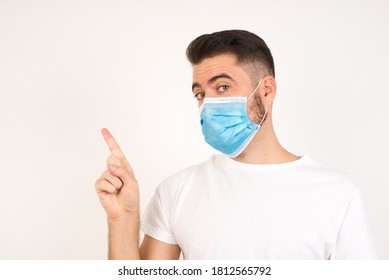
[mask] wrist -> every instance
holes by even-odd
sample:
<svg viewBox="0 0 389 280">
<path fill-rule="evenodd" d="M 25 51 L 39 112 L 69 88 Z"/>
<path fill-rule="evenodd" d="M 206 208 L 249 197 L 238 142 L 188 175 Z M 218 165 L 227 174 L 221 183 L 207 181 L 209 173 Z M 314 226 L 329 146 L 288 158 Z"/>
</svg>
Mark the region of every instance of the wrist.
<svg viewBox="0 0 389 280">
<path fill-rule="evenodd" d="M 126 223 L 124 224 L 131 223 L 135 223 L 133 222 L 139 223 L 140 219 L 140 216 L 139 211 L 135 211 L 137 212 L 130 212 L 119 215 L 113 216 L 107 216 L 108 225 L 109 224 L 115 224 Z"/>
<path fill-rule="evenodd" d="M 139 215 L 139 211 L 135 213 L 127 213 L 120 216 L 114 217 L 108 217 L 108 239 L 109 243 L 108 254 L 109 259 L 139 259 L 139 222 L 140 220 Z"/>
</svg>

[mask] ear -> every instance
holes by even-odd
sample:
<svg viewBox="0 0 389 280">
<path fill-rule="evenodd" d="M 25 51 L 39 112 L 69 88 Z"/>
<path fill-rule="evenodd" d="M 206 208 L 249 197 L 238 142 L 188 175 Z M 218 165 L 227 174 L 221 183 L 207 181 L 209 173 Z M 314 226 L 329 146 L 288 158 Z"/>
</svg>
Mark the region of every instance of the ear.
<svg viewBox="0 0 389 280">
<path fill-rule="evenodd" d="M 276 94 L 277 87 L 276 80 L 271 76 L 265 76 L 262 80 L 262 84 L 261 86 L 262 90 L 262 94 L 263 100 L 267 106 L 270 106 L 273 102 L 275 98 Z"/>
</svg>

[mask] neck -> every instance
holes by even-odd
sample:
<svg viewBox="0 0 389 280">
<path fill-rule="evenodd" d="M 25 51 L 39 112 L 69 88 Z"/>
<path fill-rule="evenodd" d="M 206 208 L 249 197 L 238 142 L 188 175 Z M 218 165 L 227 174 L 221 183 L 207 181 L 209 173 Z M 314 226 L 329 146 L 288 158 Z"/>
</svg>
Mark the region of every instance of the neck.
<svg viewBox="0 0 389 280">
<path fill-rule="evenodd" d="M 281 146 L 275 134 L 271 118 L 270 115 L 263 123 L 259 130 L 255 136 L 250 143 L 242 153 L 233 160 L 245 163 L 252 164 L 276 164 L 290 162 L 299 159 L 299 157 L 289 152 Z"/>
</svg>

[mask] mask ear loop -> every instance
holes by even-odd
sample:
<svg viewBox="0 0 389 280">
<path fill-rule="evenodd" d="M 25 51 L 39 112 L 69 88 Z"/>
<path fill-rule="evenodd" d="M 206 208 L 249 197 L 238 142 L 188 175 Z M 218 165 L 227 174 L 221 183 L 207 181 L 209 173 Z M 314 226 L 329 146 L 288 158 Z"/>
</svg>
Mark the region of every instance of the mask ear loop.
<svg viewBox="0 0 389 280">
<path fill-rule="evenodd" d="M 252 97 L 259 87 L 261 83 L 262 79 L 261 78 L 259 82 L 258 83 L 258 84 L 252 93 L 247 99 L 247 101 Z"/>
<path fill-rule="evenodd" d="M 259 82 L 258 83 L 258 84 L 251 95 L 248 97 L 247 101 L 252 97 L 259 87 L 261 83 L 262 79 L 261 78 Z M 267 111 L 268 107 L 266 106 L 264 115 L 262 119 L 258 125 L 261 126 L 261 125 L 265 119 L 266 115 L 267 115 Z"/>
</svg>

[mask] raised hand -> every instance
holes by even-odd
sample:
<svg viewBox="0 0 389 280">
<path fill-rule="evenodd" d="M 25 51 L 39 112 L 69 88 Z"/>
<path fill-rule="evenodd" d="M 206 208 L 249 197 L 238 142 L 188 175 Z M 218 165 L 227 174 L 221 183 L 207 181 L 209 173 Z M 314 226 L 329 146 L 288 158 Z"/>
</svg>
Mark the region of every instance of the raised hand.
<svg viewBox="0 0 389 280">
<path fill-rule="evenodd" d="M 115 139 L 106 128 L 102 129 L 102 134 L 110 150 L 111 154 L 107 160 L 107 169 L 95 183 L 96 191 L 100 201 L 107 214 L 108 218 L 115 219 L 122 217 L 127 214 L 133 214 L 137 215 L 139 212 L 139 188 L 132 169 Z"/>
</svg>

